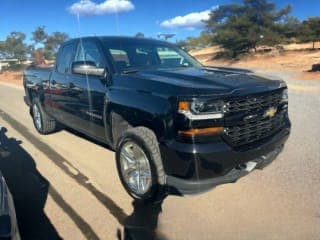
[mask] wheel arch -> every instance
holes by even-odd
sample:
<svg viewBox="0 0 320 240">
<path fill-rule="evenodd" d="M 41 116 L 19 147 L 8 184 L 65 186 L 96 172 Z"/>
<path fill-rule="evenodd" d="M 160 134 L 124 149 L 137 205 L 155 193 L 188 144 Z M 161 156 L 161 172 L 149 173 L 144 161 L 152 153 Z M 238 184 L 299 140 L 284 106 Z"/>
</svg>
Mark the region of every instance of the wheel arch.
<svg viewBox="0 0 320 240">
<path fill-rule="evenodd" d="M 107 142 L 114 147 L 125 130 L 131 127 L 143 126 L 152 130 L 155 134 L 159 142 L 169 133 L 168 129 L 172 125 L 174 116 L 172 108 L 173 105 L 171 99 L 167 96 L 160 95 L 150 92 L 129 88 L 125 88 L 117 86 L 110 87 L 106 93 L 104 114 Z"/>
<path fill-rule="evenodd" d="M 136 109 L 128 109 L 124 110 L 116 109 L 112 109 L 110 112 L 110 133 L 111 142 L 115 148 L 117 144 L 124 132 L 131 128 L 143 126 L 153 131 L 155 134 L 158 140 L 165 136 L 165 132 L 166 126 L 165 121 L 161 120 L 161 119 L 154 116 L 150 113 Z"/>
</svg>

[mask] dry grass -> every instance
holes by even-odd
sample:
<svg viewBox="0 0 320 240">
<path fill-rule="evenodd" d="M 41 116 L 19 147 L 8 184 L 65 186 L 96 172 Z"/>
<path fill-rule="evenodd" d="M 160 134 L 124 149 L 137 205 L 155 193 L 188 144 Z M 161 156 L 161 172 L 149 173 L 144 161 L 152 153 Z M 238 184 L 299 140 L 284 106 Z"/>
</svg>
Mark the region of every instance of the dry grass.
<svg viewBox="0 0 320 240">
<path fill-rule="evenodd" d="M 280 53 L 279 51 L 261 52 L 253 53 L 238 60 L 221 60 L 213 59 L 213 56 L 219 51 L 219 47 L 211 47 L 195 51 L 190 51 L 190 54 L 197 58 L 201 62 L 205 65 L 214 66 L 225 66 L 245 68 L 266 71 L 282 71 L 295 72 L 297 79 L 310 80 L 320 80 L 320 72 L 313 72 L 315 73 L 308 72 L 311 68 L 313 64 L 320 63 L 320 50 L 310 50 L 312 43 L 305 43 L 303 44 L 292 44 L 282 46 L 286 50 Z M 316 42 L 315 48 L 320 48 L 320 42 Z"/>
<path fill-rule="evenodd" d="M 22 71 L 16 72 L 10 71 L 6 71 L 0 74 L 0 82 L 4 82 L 13 84 L 21 86 L 23 81 L 23 73 Z"/>
</svg>

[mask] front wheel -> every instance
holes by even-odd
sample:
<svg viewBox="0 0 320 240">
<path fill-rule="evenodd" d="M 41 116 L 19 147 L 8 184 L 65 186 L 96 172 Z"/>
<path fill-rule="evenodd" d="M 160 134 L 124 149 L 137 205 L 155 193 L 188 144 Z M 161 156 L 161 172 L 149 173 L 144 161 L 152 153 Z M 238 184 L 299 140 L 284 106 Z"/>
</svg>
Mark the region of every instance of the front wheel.
<svg viewBox="0 0 320 240">
<path fill-rule="evenodd" d="M 154 133 L 150 129 L 143 127 L 131 128 L 126 132 L 125 132 L 118 145 L 116 153 L 117 167 L 120 179 L 127 192 L 134 198 L 140 200 L 154 200 L 159 197 L 164 183 L 164 178 L 165 176 L 163 168 L 157 139 Z"/>
</svg>

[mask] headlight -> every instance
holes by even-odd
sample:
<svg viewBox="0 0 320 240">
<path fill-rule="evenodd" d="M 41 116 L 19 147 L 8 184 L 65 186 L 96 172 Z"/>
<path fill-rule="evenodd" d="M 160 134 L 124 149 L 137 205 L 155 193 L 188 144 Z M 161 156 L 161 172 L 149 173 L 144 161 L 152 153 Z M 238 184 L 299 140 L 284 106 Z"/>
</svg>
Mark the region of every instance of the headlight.
<svg viewBox="0 0 320 240">
<path fill-rule="evenodd" d="M 178 112 L 183 114 L 188 118 L 192 120 L 196 120 L 215 119 L 222 118 L 224 115 L 224 102 L 222 101 L 209 101 L 195 100 L 190 102 L 186 101 L 180 101 L 178 104 Z"/>
<path fill-rule="evenodd" d="M 288 103 L 288 89 L 284 89 L 282 93 L 282 96 L 281 103 Z"/>
</svg>

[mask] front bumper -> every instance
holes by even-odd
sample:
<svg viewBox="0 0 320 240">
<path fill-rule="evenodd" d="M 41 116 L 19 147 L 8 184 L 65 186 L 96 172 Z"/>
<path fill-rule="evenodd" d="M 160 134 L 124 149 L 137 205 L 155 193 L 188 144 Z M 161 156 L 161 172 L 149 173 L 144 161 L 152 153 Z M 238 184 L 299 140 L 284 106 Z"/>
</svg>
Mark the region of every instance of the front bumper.
<svg viewBox="0 0 320 240">
<path fill-rule="evenodd" d="M 229 145 L 222 141 L 208 144 L 192 144 L 189 147 L 187 143 L 172 142 L 164 146 L 160 146 L 163 161 L 166 174 L 167 174 L 166 183 L 171 194 L 184 195 L 200 193 L 207 191 L 218 185 L 226 183 L 234 182 L 238 179 L 246 175 L 252 170 L 251 168 L 261 169 L 272 162 L 282 150 L 284 145 L 290 134 L 290 124 L 288 127 L 283 129 L 275 135 L 267 139 L 263 142 L 260 142 L 258 146 L 250 146 L 245 149 L 237 150 L 232 149 Z"/>
<path fill-rule="evenodd" d="M 167 183 L 172 194 L 183 195 L 188 195 L 205 192 L 213 188 L 218 185 L 235 182 L 240 178 L 246 175 L 255 169 L 262 169 L 271 163 L 278 155 L 283 149 L 283 145 L 282 145 L 269 153 L 232 169 L 230 172 L 223 176 L 215 178 L 198 181 L 191 181 L 185 180 L 170 176 L 167 176 Z"/>
</svg>

